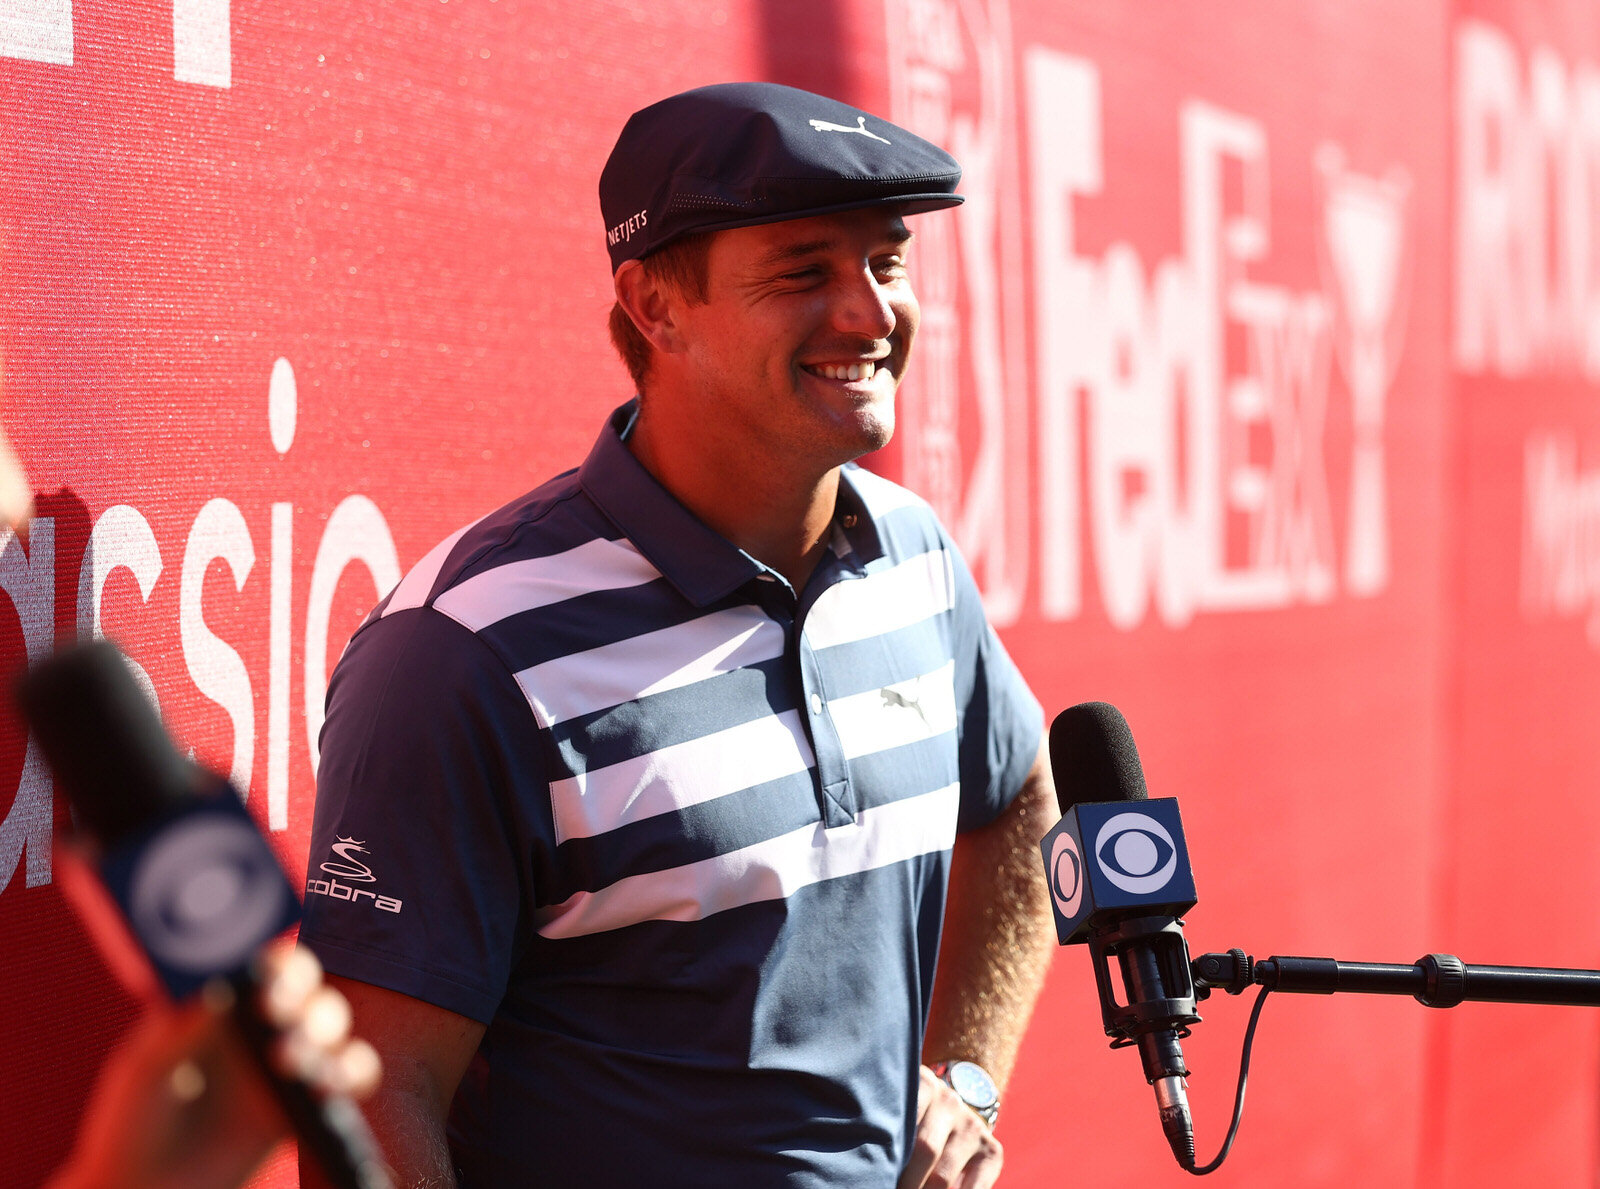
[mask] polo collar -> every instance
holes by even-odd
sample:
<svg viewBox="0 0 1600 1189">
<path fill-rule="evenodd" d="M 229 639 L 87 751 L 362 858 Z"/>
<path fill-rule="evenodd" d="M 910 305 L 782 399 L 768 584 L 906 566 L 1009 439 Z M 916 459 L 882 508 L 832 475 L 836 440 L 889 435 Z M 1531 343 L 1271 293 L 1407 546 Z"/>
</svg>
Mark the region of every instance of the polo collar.
<svg viewBox="0 0 1600 1189">
<path fill-rule="evenodd" d="M 721 599 L 767 570 L 762 564 L 702 522 L 654 478 L 626 447 L 625 441 L 637 418 L 638 403 L 636 398 L 614 410 L 578 473 L 580 487 L 640 552 L 690 602 L 703 608 Z"/>
<path fill-rule="evenodd" d="M 578 473 L 580 488 L 644 556 L 689 601 L 700 608 L 717 602 L 756 577 L 774 572 L 701 521 L 651 475 L 624 444 L 639 414 L 637 397 L 614 410 Z M 848 463 L 841 470 L 834 524 L 849 546 L 858 567 L 884 556 L 878 527 L 856 485 L 857 463 Z"/>
<path fill-rule="evenodd" d="M 835 521 L 859 562 L 863 565 L 884 556 L 884 549 L 878 526 L 857 487 L 856 478 L 861 469 L 858 463 L 852 462 L 841 467 L 835 515 Z"/>
</svg>

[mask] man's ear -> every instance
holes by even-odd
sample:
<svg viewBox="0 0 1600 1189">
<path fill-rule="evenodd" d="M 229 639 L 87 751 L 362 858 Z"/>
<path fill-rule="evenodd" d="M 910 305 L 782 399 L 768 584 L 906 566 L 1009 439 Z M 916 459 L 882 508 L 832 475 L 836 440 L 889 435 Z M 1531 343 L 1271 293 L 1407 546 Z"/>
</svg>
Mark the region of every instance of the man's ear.
<svg viewBox="0 0 1600 1189">
<path fill-rule="evenodd" d="M 620 266 L 614 276 L 614 288 L 617 301 L 641 335 L 659 351 L 669 354 L 683 349 L 677 315 L 683 301 L 671 284 L 651 275 L 639 260 L 629 260 Z"/>
</svg>

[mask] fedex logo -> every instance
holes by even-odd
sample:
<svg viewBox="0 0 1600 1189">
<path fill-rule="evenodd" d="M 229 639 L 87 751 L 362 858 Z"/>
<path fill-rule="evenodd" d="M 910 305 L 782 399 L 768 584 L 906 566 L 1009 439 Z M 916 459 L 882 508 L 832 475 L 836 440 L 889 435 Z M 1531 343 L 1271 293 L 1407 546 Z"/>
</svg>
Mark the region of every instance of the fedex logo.
<svg viewBox="0 0 1600 1189">
<path fill-rule="evenodd" d="M 172 0 L 173 76 L 177 81 L 224 88 L 231 87 L 231 39 L 230 0 Z M 0 6 L 0 57 L 71 66 L 74 60 L 74 37 L 72 0 L 8 0 Z"/>
<path fill-rule="evenodd" d="M 1087 60 L 1035 46 L 1026 53 L 1039 413 L 1040 605 L 1047 619 L 1073 619 L 1083 612 L 1085 557 L 1093 558 L 1099 597 L 1113 626 L 1130 631 L 1153 614 L 1179 628 L 1200 612 L 1260 610 L 1380 594 L 1390 583 L 1384 409 L 1403 341 L 1409 178 L 1399 167 L 1376 177 L 1353 171 L 1340 145 L 1323 142 L 1305 163 L 1319 201 L 1315 229 L 1321 285 L 1300 289 L 1270 280 L 1273 244 L 1267 137 L 1262 121 L 1191 98 L 1178 107 L 1181 250 L 1154 260 L 1123 240 L 1094 255 L 1082 250 L 1075 236 L 1074 201 L 1106 192 L 1099 71 Z M 1340 533 L 1326 466 L 1330 384 L 1338 369 L 1351 397 L 1349 480 Z"/>
</svg>

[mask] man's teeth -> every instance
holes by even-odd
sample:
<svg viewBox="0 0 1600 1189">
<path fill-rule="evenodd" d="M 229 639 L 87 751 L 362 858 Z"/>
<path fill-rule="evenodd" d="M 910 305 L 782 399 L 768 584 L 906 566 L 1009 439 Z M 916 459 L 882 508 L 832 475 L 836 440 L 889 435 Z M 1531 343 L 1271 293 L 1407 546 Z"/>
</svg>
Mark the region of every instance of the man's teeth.
<svg viewBox="0 0 1600 1189">
<path fill-rule="evenodd" d="M 808 369 L 827 379 L 841 381 L 853 381 L 872 378 L 876 369 L 875 361 L 871 360 L 843 365 L 817 365 Z"/>
</svg>

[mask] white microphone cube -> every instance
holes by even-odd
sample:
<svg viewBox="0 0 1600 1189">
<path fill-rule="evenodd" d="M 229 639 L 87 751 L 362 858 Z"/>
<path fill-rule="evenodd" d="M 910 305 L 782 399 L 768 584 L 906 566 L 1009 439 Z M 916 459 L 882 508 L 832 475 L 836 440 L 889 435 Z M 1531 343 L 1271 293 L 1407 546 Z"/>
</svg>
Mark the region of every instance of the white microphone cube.
<svg viewBox="0 0 1600 1189">
<path fill-rule="evenodd" d="M 1060 944 L 1084 942 L 1095 929 L 1131 916 L 1154 915 L 1182 916 L 1197 900 L 1190 861 L 1176 798 L 1084 803 L 1073 805 L 1040 842 Z"/>
</svg>

